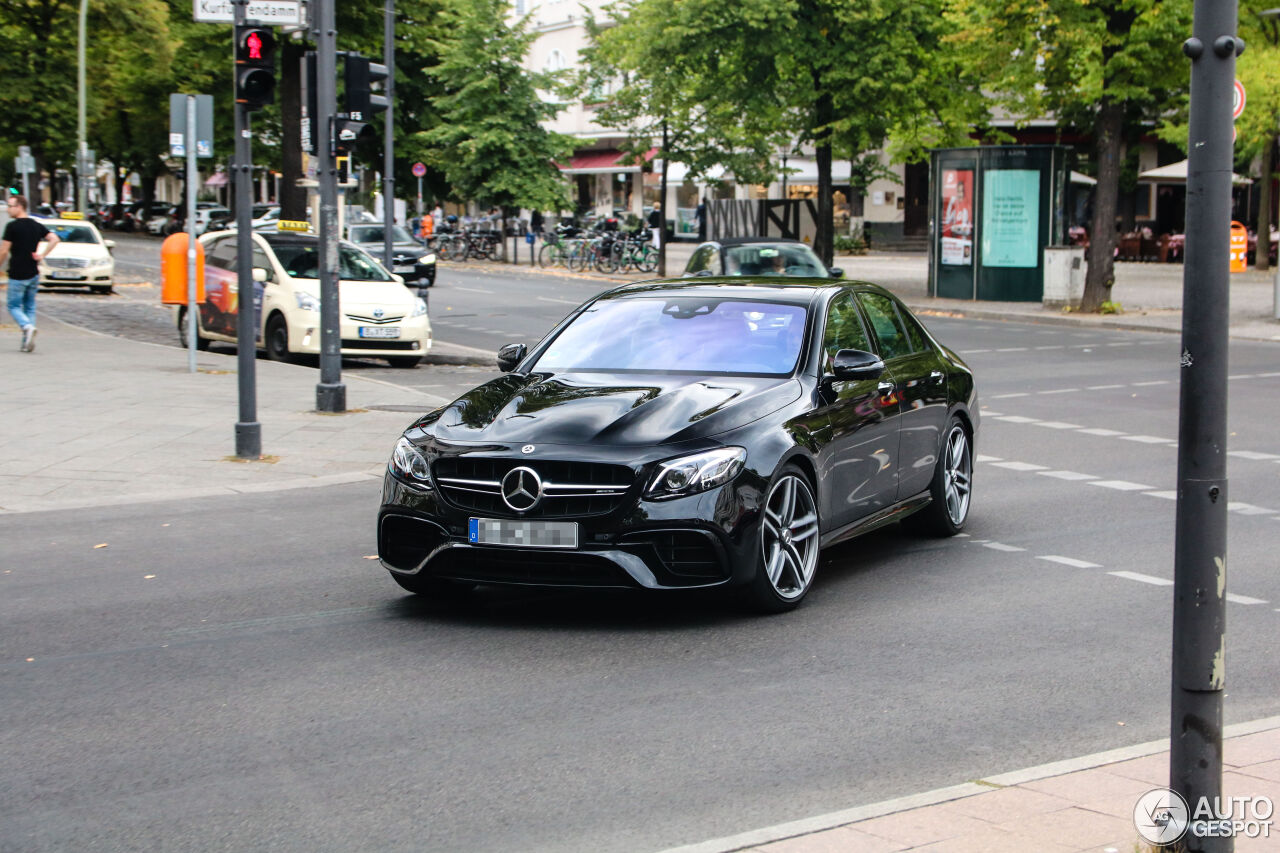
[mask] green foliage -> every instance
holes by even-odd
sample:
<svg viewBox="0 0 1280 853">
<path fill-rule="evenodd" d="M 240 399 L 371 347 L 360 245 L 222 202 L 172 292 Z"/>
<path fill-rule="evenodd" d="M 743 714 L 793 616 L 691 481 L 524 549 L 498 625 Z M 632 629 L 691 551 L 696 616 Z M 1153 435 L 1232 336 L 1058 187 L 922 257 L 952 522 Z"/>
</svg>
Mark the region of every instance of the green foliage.
<svg viewBox="0 0 1280 853">
<path fill-rule="evenodd" d="M 1124 314 L 1123 307 L 1119 302 L 1109 301 L 1103 301 L 1099 309 L 1099 313 L 1104 314 Z"/>
<path fill-rule="evenodd" d="M 545 130 L 541 123 L 556 117 L 561 105 L 543 100 L 542 93 L 551 91 L 555 83 L 548 75 L 530 73 L 521 66 L 533 38 L 522 21 L 511 27 L 506 22 L 507 4 L 502 0 L 457 0 L 441 14 L 445 34 L 431 44 L 441 58 L 434 71 L 445 92 L 437 101 L 441 124 L 418 134 L 425 160 L 445 173 L 455 198 L 499 206 L 558 210 L 568 206 L 568 191 L 554 161 L 567 159 L 573 147 L 572 138 Z"/>
</svg>

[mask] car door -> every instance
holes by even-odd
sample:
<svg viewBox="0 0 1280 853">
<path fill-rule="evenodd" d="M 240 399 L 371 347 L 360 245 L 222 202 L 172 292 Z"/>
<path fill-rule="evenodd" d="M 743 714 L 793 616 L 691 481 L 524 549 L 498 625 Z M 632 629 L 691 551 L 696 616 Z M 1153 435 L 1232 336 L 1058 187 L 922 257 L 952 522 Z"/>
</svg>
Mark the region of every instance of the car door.
<svg viewBox="0 0 1280 853">
<path fill-rule="evenodd" d="M 836 353 L 843 348 L 875 352 L 874 345 L 856 305 L 851 291 L 841 292 L 828 303 L 823 334 L 822 372 L 824 376 L 819 391 L 823 421 L 819 429 L 821 447 L 818 453 L 820 505 L 827 530 L 841 527 L 891 505 L 897 499 L 899 407 L 888 372 L 875 380 L 835 380 L 831 375 L 831 366 Z"/>
<path fill-rule="evenodd" d="M 947 395 L 946 370 L 934 347 L 907 309 L 890 295 L 866 291 L 857 297 L 872 329 L 901 405 L 899 452 L 898 500 L 905 499 L 929 489 L 947 418 Z"/>
</svg>

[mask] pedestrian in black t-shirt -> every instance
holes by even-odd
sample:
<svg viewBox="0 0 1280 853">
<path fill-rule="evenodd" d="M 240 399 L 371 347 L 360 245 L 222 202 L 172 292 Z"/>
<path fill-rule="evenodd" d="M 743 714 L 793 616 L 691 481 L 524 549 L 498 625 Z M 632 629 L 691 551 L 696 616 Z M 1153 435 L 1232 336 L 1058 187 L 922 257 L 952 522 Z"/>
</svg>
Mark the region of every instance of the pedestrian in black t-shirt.
<svg viewBox="0 0 1280 853">
<path fill-rule="evenodd" d="M 706 242 L 707 226 L 707 213 L 705 200 L 699 198 L 695 210 L 695 219 L 698 235 L 698 242 Z"/>
<path fill-rule="evenodd" d="M 39 284 L 38 262 L 45 256 L 38 251 L 41 240 L 50 243 L 45 255 L 59 242 L 59 237 L 38 221 L 29 217 L 27 199 L 19 195 L 8 199 L 8 214 L 12 219 L 5 227 L 0 245 L 0 266 L 6 259 L 10 259 L 7 305 L 9 312 L 22 330 L 21 351 L 30 352 L 34 350 L 36 331 L 36 294 Z"/>
</svg>

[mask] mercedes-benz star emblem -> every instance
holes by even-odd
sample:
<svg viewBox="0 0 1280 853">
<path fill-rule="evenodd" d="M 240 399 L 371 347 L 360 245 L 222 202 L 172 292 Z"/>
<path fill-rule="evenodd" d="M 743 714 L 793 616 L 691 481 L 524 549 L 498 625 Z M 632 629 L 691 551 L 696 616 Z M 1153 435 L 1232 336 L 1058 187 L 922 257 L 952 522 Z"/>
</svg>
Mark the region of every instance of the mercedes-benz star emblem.
<svg viewBox="0 0 1280 853">
<path fill-rule="evenodd" d="M 537 472 L 527 467 L 517 467 L 508 472 L 501 481 L 501 492 L 504 502 L 512 509 L 518 512 L 525 512 L 534 508 L 543 497 L 543 484 Z"/>
<path fill-rule="evenodd" d="M 384 316 L 385 312 L 383 308 L 379 307 L 374 309 L 373 315 L 376 319 L 380 319 Z"/>
<path fill-rule="evenodd" d="M 535 451 L 536 448 L 535 445 L 529 444 L 521 447 L 521 452 L 524 454 L 529 454 Z"/>
</svg>

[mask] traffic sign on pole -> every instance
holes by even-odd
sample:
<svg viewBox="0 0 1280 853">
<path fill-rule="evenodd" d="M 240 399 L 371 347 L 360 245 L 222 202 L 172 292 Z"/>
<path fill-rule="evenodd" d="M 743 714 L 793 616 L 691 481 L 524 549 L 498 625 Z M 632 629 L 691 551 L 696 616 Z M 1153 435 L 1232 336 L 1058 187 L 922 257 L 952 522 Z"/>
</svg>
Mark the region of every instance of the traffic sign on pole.
<svg viewBox="0 0 1280 853">
<path fill-rule="evenodd" d="M 416 177 L 421 178 L 425 176 L 426 172 L 426 166 L 421 162 L 416 162 L 412 167 L 412 174 Z"/>
<path fill-rule="evenodd" d="M 1233 86 L 1233 109 L 1232 116 L 1233 120 L 1238 119 L 1243 112 L 1246 104 L 1246 91 L 1242 82 L 1236 79 Z"/>
</svg>

